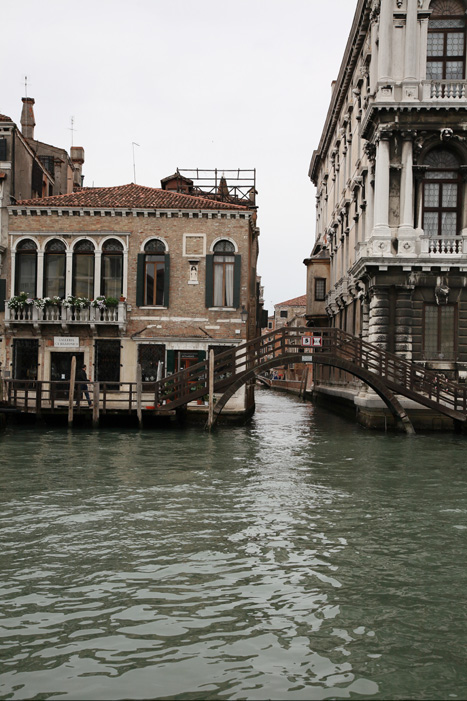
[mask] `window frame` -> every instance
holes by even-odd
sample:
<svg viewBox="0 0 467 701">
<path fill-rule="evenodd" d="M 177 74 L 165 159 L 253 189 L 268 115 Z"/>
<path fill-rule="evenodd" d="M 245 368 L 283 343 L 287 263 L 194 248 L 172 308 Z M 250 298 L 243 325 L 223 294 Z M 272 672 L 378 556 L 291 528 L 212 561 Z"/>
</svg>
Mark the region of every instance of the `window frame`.
<svg viewBox="0 0 467 701">
<path fill-rule="evenodd" d="M 443 34 L 443 52 L 442 56 L 428 56 L 428 45 L 426 58 L 427 66 L 427 79 L 434 81 L 444 81 L 448 80 L 457 81 L 461 81 L 465 80 L 466 74 L 466 50 L 467 46 L 466 37 L 467 35 L 466 30 L 465 11 L 461 14 L 452 15 L 442 14 L 431 14 L 428 24 L 428 36 L 434 33 Z M 463 54 L 450 56 L 447 52 L 447 48 L 448 34 L 463 34 Z M 462 78 L 446 78 L 447 68 L 447 62 L 462 62 Z M 460 20 L 461 18 L 464 22 L 463 28 L 445 27 L 430 27 L 430 22 L 438 20 Z M 429 63 L 442 63 L 442 77 L 436 78 L 428 75 L 428 69 Z"/>
<path fill-rule="evenodd" d="M 455 303 L 451 303 L 440 305 L 425 302 L 423 306 L 422 331 L 422 351 L 424 360 L 435 360 L 452 361 L 456 359 L 458 350 L 458 305 Z M 453 324 L 452 355 L 447 355 L 443 354 L 441 345 L 443 336 L 446 336 L 443 330 L 442 317 L 442 312 L 448 308 L 454 309 Z M 426 318 L 427 308 L 437 308 L 436 353 L 429 355 L 426 346 L 427 337 L 426 328 L 427 319 Z"/>
<path fill-rule="evenodd" d="M 326 291 L 326 278 L 321 277 L 317 277 L 315 278 L 314 279 L 314 297 L 315 301 L 320 302 L 321 302 L 325 301 L 327 292 Z M 323 283 L 323 291 L 322 295 L 318 295 L 318 283 Z"/>
<path fill-rule="evenodd" d="M 18 295 L 23 291 L 28 292 L 31 296 L 35 298 L 37 294 L 38 270 L 38 252 L 39 248 L 36 242 L 33 239 L 27 238 L 18 242 L 15 248 L 15 265 L 14 288 L 14 294 Z M 30 291 L 20 289 L 19 279 L 21 263 L 21 257 L 34 256 L 34 289 Z M 23 243 L 31 241 L 35 247 L 35 249 L 22 249 L 21 247 Z"/>
<path fill-rule="evenodd" d="M 67 269 L 66 260 L 66 245 L 59 239 L 55 238 L 48 241 L 47 242 L 44 249 L 43 268 L 43 297 L 50 297 L 55 296 L 47 288 L 48 275 L 47 274 L 48 266 L 51 260 L 52 256 L 59 256 L 63 258 L 63 294 L 55 295 L 59 296 L 63 299 L 66 295 Z M 52 251 L 47 249 L 55 242 L 59 242 L 63 247 L 63 251 Z"/>
<path fill-rule="evenodd" d="M 73 258 L 72 261 L 72 295 L 78 297 L 85 297 L 90 299 L 94 299 L 95 281 L 95 259 L 96 247 L 93 241 L 86 239 L 81 239 L 75 242 L 72 253 Z M 77 294 L 77 265 L 80 257 L 86 258 L 84 257 L 92 258 L 91 275 L 86 276 L 89 282 L 88 286 L 91 291 L 87 294 Z M 93 250 L 79 250 L 79 245 L 84 242 L 88 243 L 93 246 Z"/>
<path fill-rule="evenodd" d="M 460 235 L 462 228 L 462 210 L 463 180 L 461 176 L 460 163 L 458 162 L 457 168 L 432 166 L 427 171 L 422 181 L 422 227 L 425 233 L 433 239 L 433 234 L 428 234 L 426 230 L 425 221 L 425 214 L 436 213 L 438 221 L 437 224 L 437 232 L 434 236 L 438 238 L 447 237 L 452 237 L 452 234 L 444 234 L 442 229 L 443 223 L 443 213 L 455 213 L 456 218 L 455 235 L 456 237 Z M 443 197 L 444 185 L 455 184 L 457 188 L 457 195 L 455 207 L 448 207 L 443 205 Z M 434 207 L 426 205 L 426 187 L 430 184 L 439 184 L 438 206 Z M 448 173 L 456 171 L 456 178 L 430 178 L 426 176 L 430 173 Z"/>
</svg>

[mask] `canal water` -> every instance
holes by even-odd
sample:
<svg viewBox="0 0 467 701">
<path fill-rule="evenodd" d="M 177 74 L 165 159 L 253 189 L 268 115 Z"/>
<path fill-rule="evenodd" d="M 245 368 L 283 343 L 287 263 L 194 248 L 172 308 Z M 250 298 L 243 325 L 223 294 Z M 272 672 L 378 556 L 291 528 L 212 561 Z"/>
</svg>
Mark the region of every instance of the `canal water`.
<svg viewBox="0 0 467 701">
<path fill-rule="evenodd" d="M 247 427 L 221 428 L 211 435 L 197 428 L 143 431 L 8 428 L 0 438 L 1 536 L 0 698 L 8 699 L 463 699 L 467 696 L 467 551 L 466 438 L 447 434 L 412 437 L 373 433 L 295 398 L 259 390 L 255 418 Z"/>
</svg>

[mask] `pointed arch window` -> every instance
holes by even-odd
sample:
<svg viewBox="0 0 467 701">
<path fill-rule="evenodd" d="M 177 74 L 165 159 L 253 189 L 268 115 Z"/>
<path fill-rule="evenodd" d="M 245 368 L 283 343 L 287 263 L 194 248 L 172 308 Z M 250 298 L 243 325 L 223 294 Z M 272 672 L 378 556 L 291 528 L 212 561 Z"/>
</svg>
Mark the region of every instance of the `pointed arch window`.
<svg viewBox="0 0 467 701">
<path fill-rule="evenodd" d="M 75 244 L 73 251 L 73 267 L 72 290 L 72 294 L 77 297 L 85 297 L 91 300 L 94 296 L 94 254 L 95 248 L 93 243 L 88 240 L 81 240 Z"/>
<path fill-rule="evenodd" d="M 37 272 L 37 244 L 32 240 L 26 239 L 17 244 L 16 248 L 15 269 L 15 294 L 19 294 L 22 292 L 26 292 L 33 297 L 36 297 Z"/>
<path fill-rule="evenodd" d="M 107 239 L 103 245 L 101 275 L 101 293 L 105 296 L 119 298 L 123 291 L 123 247 L 122 243 L 115 239 Z"/>
<path fill-rule="evenodd" d="M 44 297 L 52 297 L 56 296 L 61 298 L 65 298 L 66 282 L 66 247 L 64 243 L 58 239 L 54 239 L 46 244 L 44 259 Z"/>
<path fill-rule="evenodd" d="M 461 177 L 459 160 L 455 154 L 445 149 L 437 149 L 430 152 L 424 160 L 424 165 L 428 166 L 423 183 L 423 227 L 425 234 L 433 237 L 437 236 L 452 237 L 460 233 L 461 193 Z"/>
<path fill-rule="evenodd" d="M 462 0 L 433 0 L 430 7 L 431 13 L 428 28 L 427 53 L 427 80 L 463 80 L 465 76 L 465 9 Z"/>
</svg>

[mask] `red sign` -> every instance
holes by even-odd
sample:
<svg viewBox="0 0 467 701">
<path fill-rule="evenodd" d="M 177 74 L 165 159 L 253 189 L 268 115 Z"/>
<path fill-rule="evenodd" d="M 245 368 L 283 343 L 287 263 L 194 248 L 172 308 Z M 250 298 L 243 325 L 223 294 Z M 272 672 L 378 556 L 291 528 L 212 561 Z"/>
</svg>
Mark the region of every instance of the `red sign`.
<svg viewBox="0 0 467 701">
<path fill-rule="evenodd" d="M 310 335 L 305 336 L 301 337 L 301 345 L 305 347 L 322 347 L 322 337 L 320 336 L 314 336 L 310 334 Z"/>
</svg>

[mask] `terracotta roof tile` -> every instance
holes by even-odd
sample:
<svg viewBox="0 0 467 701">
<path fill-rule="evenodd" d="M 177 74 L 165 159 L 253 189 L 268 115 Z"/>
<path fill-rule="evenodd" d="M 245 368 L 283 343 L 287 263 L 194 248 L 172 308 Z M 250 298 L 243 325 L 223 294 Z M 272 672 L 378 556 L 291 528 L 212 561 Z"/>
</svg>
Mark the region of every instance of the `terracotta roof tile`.
<svg viewBox="0 0 467 701">
<path fill-rule="evenodd" d="M 275 306 L 306 306 L 307 301 L 307 297 L 306 295 L 302 295 L 302 296 L 285 301 L 281 303 L 276 304 Z"/>
<path fill-rule="evenodd" d="M 85 188 L 70 194 L 18 201 L 16 206 L 53 207 L 105 208 L 144 209 L 175 209 L 237 210 L 246 211 L 249 207 L 216 201 L 197 196 L 192 196 L 134 184 L 129 184 L 124 186 L 93 188 Z"/>
<path fill-rule="evenodd" d="M 0 122 L 12 122 L 12 119 L 6 115 L 0 114 Z"/>
</svg>

